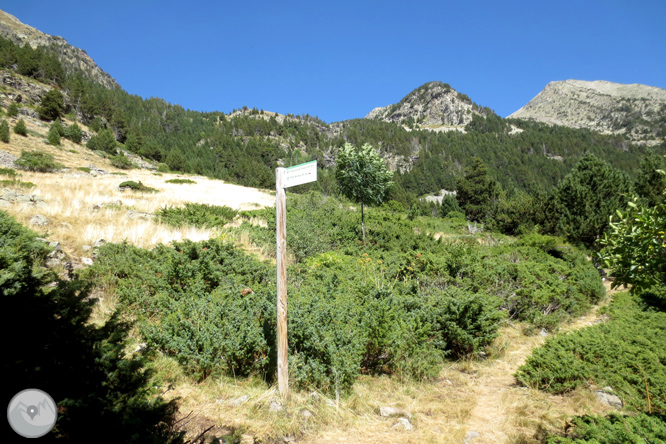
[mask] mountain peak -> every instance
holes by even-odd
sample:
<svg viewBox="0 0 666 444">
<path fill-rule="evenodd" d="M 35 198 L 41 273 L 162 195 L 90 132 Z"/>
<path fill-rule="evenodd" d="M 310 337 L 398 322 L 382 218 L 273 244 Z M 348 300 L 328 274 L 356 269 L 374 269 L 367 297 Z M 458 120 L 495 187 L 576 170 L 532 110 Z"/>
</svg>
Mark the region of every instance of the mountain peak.
<svg viewBox="0 0 666 444">
<path fill-rule="evenodd" d="M 46 47 L 54 51 L 67 73 L 79 72 L 85 76 L 110 89 L 120 88 L 117 82 L 107 73 L 102 70 L 84 50 L 72 46 L 62 37 L 48 35 L 28 25 L 24 24 L 14 16 L 0 9 L 0 36 L 10 40 L 21 46 L 28 44 L 32 47 Z"/>
<path fill-rule="evenodd" d="M 415 125 L 422 127 L 463 127 L 472 120 L 474 114 L 486 115 L 492 111 L 477 105 L 466 95 L 458 92 L 448 84 L 440 81 L 432 81 L 417 88 L 404 97 L 399 103 L 373 109 L 365 118 L 397 123 L 410 126 Z"/>
<path fill-rule="evenodd" d="M 666 133 L 666 91 L 661 88 L 639 84 L 621 84 L 600 80 L 594 81 L 566 80 L 549 82 L 540 93 L 524 106 L 509 116 L 509 118 L 530 119 L 547 123 L 577 128 L 585 128 L 609 134 L 622 134 L 634 141 L 650 144 L 660 143 Z"/>
</svg>

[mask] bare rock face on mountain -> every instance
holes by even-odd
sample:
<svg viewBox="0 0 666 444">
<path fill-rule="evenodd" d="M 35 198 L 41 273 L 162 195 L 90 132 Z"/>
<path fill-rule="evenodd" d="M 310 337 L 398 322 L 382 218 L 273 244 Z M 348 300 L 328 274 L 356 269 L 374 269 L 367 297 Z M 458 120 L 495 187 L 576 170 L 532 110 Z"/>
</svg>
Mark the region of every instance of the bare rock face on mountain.
<svg viewBox="0 0 666 444">
<path fill-rule="evenodd" d="M 463 127 L 471 121 L 474 114 L 487 115 L 493 112 L 489 109 L 481 107 L 472 102 L 470 98 L 464 94 L 458 92 L 449 85 L 441 82 L 430 82 L 416 89 L 403 98 L 399 103 L 374 109 L 364 118 L 386 121 L 411 126 L 415 124 L 419 126 L 442 126 Z"/>
<path fill-rule="evenodd" d="M 63 37 L 51 36 L 21 22 L 15 17 L 3 11 L 0 11 L 0 36 L 10 40 L 21 46 L 29 43 L 33 48 L 38 47 L 48 47 L 55 51 L 66 72 L 71 73 L 79 72 L 86 76 L 91 78 L 98 83 L 110 89 L 120 88 L 113 78 L 101 69 L 85 51 L 70 45 Z"/>
<path fill-rule="evenodd" d="M 533 99 L 523 107 L 509 116 L 508 118 L 527 119 L 553 124 L 577 128 L 584 128 L 610 134 L 624 134 L 634 141 L 651 145 L 661 143 L 666 135 L 666 90 L 656 87 L 637 84 L 619 84 L 606 81 L 591 81 L 567 80 L 551 82 Z"/>
</svg>

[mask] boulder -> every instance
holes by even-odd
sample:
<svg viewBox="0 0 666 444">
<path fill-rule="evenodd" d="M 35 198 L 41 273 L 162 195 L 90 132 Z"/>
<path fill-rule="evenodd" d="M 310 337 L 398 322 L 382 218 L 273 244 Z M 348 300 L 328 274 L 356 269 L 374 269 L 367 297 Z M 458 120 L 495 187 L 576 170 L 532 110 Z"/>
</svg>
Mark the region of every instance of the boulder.
<svg viewBox="0 0 666 444">
<path fill-rule="evenodd" d="M 46 217 L 42 215 L 39 214 L 34 216 L 30 219 L 30 223 L 31 225 L 44 226 L 49 225 L 51 221 Z"/>
</svg>

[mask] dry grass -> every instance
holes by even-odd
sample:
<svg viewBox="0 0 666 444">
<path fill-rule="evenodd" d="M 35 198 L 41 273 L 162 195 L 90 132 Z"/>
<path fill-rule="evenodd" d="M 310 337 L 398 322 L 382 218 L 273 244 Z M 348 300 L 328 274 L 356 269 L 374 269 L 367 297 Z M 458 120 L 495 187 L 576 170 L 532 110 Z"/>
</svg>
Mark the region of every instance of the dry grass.
<svg viewBox="0 0 666 444">
<path fill-rule="evenodd" d="M 128 217 L 128 211 L 152 213 L 165 206 L 178 206 L 186 202 L 226 205 L 241 210 L 273 205 L 275 198 L 265 191 L 234 185 L 203 177 L 191 177 L 197 184 L 170 184 L 165 181 L 180 176 L 173 174 L 156 175 L 148 170 L 121 171 L 111 166 L 109 161 L 96 155 L 85 147 L 63 139 L 61 147 L 49 146 L 43 139 L 48 128 L 43 123 L 25 120 L 31 134 L 28 138 L 12 134 L 11 143 L 0 148 L 18 157 L 23 150 L 40 150 L 53 155 L 56 161 L 71 169 L 65 173 L 21 173 L 21 180 L 36 183 L 36 189 L 18 191 L 42 196 L 47 205 L 41 207 L 33 205 L 16 203 L 6 210 L 26 226 L 34 215 L 41 214 L 49 218 L 52 222 L 44 228 L 32 227 L 52 240 L 60 241 L 65 251 L 75 259 L 89 255 L 85 246 L 91 246 L 98 238 L 111 242 L 126 241 L 141 248 L 151 248 L 160 243 L 167 244 L 181 239 L 202 240 L 219 234 L 214 230 L 205 230 L 188 227 L 178 229 L 159 224 L 151 219 L 133 218 Z M 127 180 L 139 181 L 148 186 L 158 189 L 159 193 L 120 192 L 118 184 Z M 125 173 L 126 175 L 100 175 L 95 177 L 74 168 L 91 166 L 91 164 L 110 173 Z M 104 206 L 121 200 L 122 205 Z M 100 205 L 101 209 L 93 210 L 94 205 Z"/>
</svg>

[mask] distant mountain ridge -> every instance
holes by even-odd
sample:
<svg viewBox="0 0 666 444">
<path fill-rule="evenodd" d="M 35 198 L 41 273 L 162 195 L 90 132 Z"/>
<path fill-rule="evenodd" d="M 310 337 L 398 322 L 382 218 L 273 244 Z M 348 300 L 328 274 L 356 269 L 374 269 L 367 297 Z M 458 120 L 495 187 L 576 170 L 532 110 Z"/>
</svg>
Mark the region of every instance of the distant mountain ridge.
<svg viewBox="0 0 666 444">
<path fill-rule="evenodd" d="M 404 97 L 399 103 L 373 109 L 365 118 L 395 123 L 411 127 L 415 125 L 422 128 L 447 126 L 462 128 L 470 122 L 474 115 L 488 116 L 493 113 L 489 108 L 483 108 L 475 103 L 466 95 L 458 92 L 448 84 L 438 81 L 427 83 L 414 90 Z"/>
<path fill-rule="evenodd" d="M 39 47 L 49 48 L 56 53 L 65 70 L 69 74 L 79 73 L 110 89 L 121 88 L 118 84 L 109 74 L 102 70 L 86 52 L 69 44 L 64 38 L 46 34 L 30 26 L 24 24 L 12 15 L 0 10 L 0 36 L 10 40 L 21 46 L 28 44 L 34 48 Z"/>
<path fill-rule="evenodd" d="M 540 93 L 524 106 L 509 116 L 509 118 L 532 120 L 575 128 L 585 128 L 608 134 L 619 134 L 627 136 L 631 141 L 652 145 L 662 143 L 666 137 L 666 90 L 656 87 L 638 84 L 621 84 L 605 81 L 566 80 L 550 82 Z"/>
</svg>

